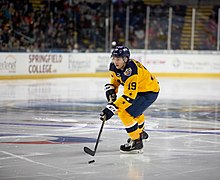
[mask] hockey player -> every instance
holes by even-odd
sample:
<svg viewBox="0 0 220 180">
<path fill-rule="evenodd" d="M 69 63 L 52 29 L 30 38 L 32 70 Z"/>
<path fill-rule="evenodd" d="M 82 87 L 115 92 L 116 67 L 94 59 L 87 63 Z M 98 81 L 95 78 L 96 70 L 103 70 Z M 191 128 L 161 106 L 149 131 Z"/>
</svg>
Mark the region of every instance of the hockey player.
<svg viewBox="0 0 220 180">
<path fill-rule="evenodd" d="M 106 96 L 108 101 L 107 105 L 102 111 L 100 115 L 100 119 L 104 121 L 109 120 L 117 111 L 118 116 L 121 120 L 130 138 L 128 139 L 126 144 L 120 146 L 120 151 L 123 153 L 143 153 L 143 144 L 142 139 L 148 139 L 148 134 L 144 130 L 144 116 L 143 112 L 157 99 L 160 88 L 157 80 L 141 63 L 136 60 L 130 58 L 130 52 L 128 48 L 124 46 L 116 46 L 111 55 L 112 61 L 109 69 L 111 76 L 110 83 L 105 85 Z M 125 86 L 124 87 L 123 95 L 117 99 L 117 96 L 119 85 Z"/>
</svg>

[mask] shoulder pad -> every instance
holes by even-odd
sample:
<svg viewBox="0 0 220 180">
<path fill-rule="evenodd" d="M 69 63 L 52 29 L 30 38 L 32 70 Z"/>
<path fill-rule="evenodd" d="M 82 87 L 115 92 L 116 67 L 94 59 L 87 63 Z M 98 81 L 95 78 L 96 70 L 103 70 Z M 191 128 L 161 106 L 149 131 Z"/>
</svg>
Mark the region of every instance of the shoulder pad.
<svg viewBox="0 0 220 180">
<path fill-rule="evenodd" d="M 134 74 L 137 74 L 138 70 L 137 66 L 134 62 L 133 60 L 129 60 L 125 68 L 125 72 L 124 70 L 125 74 L 127 70 L 128 75 L 130 76 Z"/>
<path fill-rule="evenodd" d="M 116 72 L 116 68 L 113 62 L 111 62 L 109 68 L 110 71 L 112 71 Z"/>
</svg>

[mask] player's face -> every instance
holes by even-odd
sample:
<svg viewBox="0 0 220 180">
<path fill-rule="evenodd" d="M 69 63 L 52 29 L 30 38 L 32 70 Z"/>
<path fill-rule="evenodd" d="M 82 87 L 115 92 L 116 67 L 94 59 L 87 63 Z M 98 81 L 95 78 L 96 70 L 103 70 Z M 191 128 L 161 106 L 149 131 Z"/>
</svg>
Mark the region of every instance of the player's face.
<svg viewBox="0 0 220 180">
<path fill-rule="evenodd" d="M 121 57 L 113 57 L 113 60 L 112 58 L 114 65 L 115 65 L 117 69 L 123 69 L 125 66 L 126 65 L 124 59 Z"/>
</svg>

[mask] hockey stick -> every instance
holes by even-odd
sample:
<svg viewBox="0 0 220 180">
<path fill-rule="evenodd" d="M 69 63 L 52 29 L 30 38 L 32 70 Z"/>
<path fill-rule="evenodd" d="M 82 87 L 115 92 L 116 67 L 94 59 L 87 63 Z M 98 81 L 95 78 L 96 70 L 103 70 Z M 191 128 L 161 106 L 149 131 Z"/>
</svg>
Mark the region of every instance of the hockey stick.
<svg viewBox="0 0 220 180">
<path fill-rule="evenodd" d="M 105 120 L 103 120 L 102 123 L 98 136 L 96 142 L 94 150 L 89 149 L 91 148 L 85 147 L 84 148 L 84 152 L 92 156 L 96 156 L 95 155 L 98 145 L 101 134 L 105 123 Z M 110 98 L 110 102 L 113 102 L 111 96 L 108 98 Z"/>
<path fill-rule="evenodd" d="M 89 148 L 88 147 L 84 147 L 84 152 L 92 156 L 96 156 L 95 155 L 98 145 L 99 141 L 104 125 L 105 121 L 105 119 L 102 123 L 98 136 L 96 142 L 94 150 L 92 150 Z"/>
</svg>

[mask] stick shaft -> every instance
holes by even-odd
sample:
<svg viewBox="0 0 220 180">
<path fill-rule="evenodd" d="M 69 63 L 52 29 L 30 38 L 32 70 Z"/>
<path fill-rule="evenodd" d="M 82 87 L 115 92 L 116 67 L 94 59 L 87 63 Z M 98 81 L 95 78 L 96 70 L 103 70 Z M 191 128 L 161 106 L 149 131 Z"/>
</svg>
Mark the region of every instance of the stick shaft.
<svg viewBox="0 0 220 180">
<path fill-rule="evenodd" d="M 102 124 L 97 138 L 94 150 L 96 153 L 96 150 L 98 146 L 99 140 L 104 126 L 105 121 L 106 120 L 102 121 Z"/>
<path fill-rule="evenodd" d="M 95 155 L 98 145 L 101 134 L 104 126 L 105 121 L 103 121 L 100 129 L 99 132 L 96 142 L 95 146 L 94 151 L 87 147 L 84 147 L 84 152 L 85 152 L 90 155 L 93 156 Z"/>
</svg>

